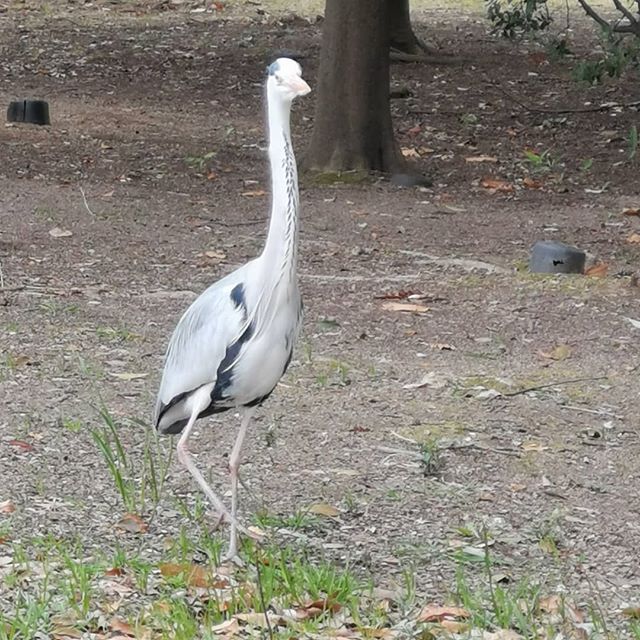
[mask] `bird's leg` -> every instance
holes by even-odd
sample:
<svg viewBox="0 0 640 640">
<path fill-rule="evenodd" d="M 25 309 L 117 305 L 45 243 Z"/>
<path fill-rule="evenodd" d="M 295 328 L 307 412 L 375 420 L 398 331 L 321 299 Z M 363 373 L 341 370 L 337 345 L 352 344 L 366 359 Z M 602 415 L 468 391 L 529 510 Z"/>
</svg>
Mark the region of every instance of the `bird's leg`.
<svg viewBox="0 0 640 640">
<path fill-rule="evenodd" d="M 229 458 L 229 470 L 231 481 L 232 498 L 231 517 L 231 526 L 229 550 L 225 557 L 225 560 L 234 559 L 237 555 L 237 530 L 238 484 L 239 476 L 238 471 L 240 463 L 240 455 L 241 449 L 249 423 L 254 413 L 254 408 L 244 408 L 241 423 L 237 437 Z"/>
<path fill-rule="evenodd" d="M 187 448 L 187 442 L 196 420 L 198 416 L 208 405 L 210 401 L 209 394 L 205 393 L 200 394 L 197 392 L 193 395 L 191 415 L 187 424 L 182 433 L 177 445 L 177 456 L 179 460 L 187 469 L 195 479 L 199 485 L 216 509 L 220 517 L 220 522 L 231 517 L 228 511 L 220 499 L 214 492 L 194 463 Z"/>
</svg>

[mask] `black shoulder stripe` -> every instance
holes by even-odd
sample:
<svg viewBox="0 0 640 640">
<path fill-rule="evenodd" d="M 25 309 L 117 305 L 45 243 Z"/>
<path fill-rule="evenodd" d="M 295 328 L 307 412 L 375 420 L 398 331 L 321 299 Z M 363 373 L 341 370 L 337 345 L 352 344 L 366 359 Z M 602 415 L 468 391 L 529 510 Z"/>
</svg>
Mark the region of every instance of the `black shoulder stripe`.
<svg viewBox="0 0 640 640">
<path fill-rule="evenodd" d="M 231 292 L 230 297 L 236 307 L 244 310 L 245 314 L 247 312 L 245 296 L 244 287 L 243 283 L 240 283 L 234 287 Z"/>
</svg>

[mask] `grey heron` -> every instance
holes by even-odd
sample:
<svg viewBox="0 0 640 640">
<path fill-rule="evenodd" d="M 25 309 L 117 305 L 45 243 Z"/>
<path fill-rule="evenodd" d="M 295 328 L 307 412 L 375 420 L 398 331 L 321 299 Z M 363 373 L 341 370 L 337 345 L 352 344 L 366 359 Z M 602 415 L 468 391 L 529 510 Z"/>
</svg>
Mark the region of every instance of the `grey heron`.
<svg viewBox="0 0 640 640">
<path fill-rule="evenodd" d="M 159 433 L 181 434 L 177 446 L 178 458 L 196 480 L 215 508 L 221 520 L 229 521 L 231 530 L 229 548 L 225 560 L 237 557 L 238 543 L 238 472 L 241 447 L 254 412 L 272 392 L 289 365 L 301 322 L 302 308 L 296 273 L 299 207 L 297 171 L 290 133 L 290 113 L 293 100 L 308 93 L 311 89 L 301 76 L 301 66 L 289 58 L 279 58 L 269 66 L 266 85 L 272 196 L 272 209 L 266 242 L 260 255 L 210 286 L 192 303 L 178 322 L 167 348 L 164 369 L 156 404 L 154 424 Z M 230 513 L 191 459 L 187 444 L 196 419 L 237 408 L 241 414 L 240 427 L 228 461 L 232 495 Z"/>
</svg>

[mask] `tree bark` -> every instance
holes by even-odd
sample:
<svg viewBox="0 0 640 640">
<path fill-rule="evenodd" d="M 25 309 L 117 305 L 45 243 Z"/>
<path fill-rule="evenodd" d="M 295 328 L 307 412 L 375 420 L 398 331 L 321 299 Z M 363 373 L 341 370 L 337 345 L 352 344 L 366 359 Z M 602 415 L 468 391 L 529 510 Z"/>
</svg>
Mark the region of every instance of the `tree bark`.
<svg viewBox="0 0 640 640">
<path fill-rule="evenodd" d="M 326 0 L 325 18 L 317 87 L 317 97 L 314 127 L 309 148 L 302 165 L 306 169 L 337 172 L 351 170 L 394 172 L 402 168 L 403 160 L 394 137 L 389 100 L 389 36 L 390 2 L 395 0 Z"/>
<path fill-rule="evenodd" d="M 434 52 L 416 36 L 413 30 L 410 19 L 409 0 L 388 0 L 391 6 L 390 25 L 390 45 L 392 50 L 403 54 L 416 55 L 422 55 Z"/>
</svg>

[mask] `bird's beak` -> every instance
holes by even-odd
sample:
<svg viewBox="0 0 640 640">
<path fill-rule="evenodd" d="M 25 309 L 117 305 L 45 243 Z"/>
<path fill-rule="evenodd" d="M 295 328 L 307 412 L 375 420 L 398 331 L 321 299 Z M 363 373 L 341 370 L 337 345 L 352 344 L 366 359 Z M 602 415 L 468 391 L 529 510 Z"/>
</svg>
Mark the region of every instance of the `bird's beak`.
<svg viewBox="0 0 640 640">
<path fill-rule="evenodd" d="M 302 96 L 306 95 L 310 93 L 311 89 L 304 79 L 298 77 L 291 82 L 291 86 L 297 97 L 298 96 Z"/>
</svg>

